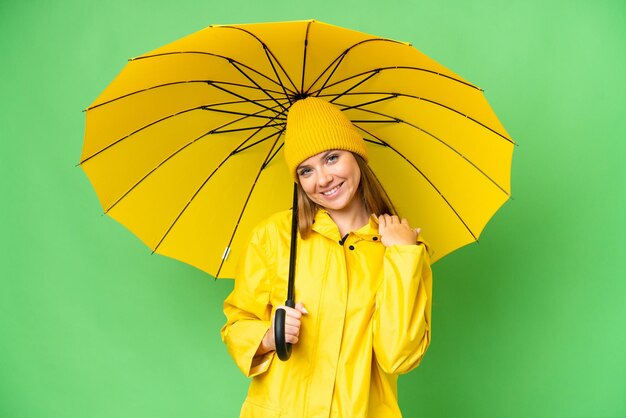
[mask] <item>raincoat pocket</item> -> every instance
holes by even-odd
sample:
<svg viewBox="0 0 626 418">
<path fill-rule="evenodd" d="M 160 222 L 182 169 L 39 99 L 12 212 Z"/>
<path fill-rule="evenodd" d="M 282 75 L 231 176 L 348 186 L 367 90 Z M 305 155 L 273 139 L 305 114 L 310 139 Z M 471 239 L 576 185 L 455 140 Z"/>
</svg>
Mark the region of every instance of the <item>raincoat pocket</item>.
<svg viewBox="0 0 626 418">
<path fill-rule="evenodd" d="M 260 404 L 250 400 L 246 400 L 243 404 L 241 411 L 240 418 L 278 418 L 282 415 L 280 409 L 270 406 Z"/>
</svg>

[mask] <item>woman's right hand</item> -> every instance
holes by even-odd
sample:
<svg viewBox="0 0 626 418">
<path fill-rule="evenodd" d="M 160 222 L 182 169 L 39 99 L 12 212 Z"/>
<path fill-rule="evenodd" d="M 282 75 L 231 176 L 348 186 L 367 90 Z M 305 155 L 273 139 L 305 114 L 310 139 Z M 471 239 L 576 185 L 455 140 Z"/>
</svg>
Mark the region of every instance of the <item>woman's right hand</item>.
<svg viewBox="0 0 626 418">
<path fill-rule="evenodd" d="M 302 303 L 298 302 L 293 309 L 287 306 L 279 306 L 277 309 L 281 308 L 285 310 L 285 341 L 288 343 L 294 344 L 298 343 L 302 316 L 307 314 L 308 312 Z M 262 355 L 268 352 L 276 350 L 274 335 L 274 326 L 275 315 L 274 315 L 271 326 L 266 333 L 256 354 L 258 355 Z"/>
</svg>

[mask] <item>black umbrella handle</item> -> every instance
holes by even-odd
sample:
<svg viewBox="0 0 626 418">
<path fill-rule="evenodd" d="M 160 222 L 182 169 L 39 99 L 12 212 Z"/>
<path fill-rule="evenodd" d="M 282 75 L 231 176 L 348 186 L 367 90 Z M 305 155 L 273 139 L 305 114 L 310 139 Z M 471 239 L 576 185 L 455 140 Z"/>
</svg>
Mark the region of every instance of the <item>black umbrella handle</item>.
<svg viewBox="0 0 626 418">
<path fill-rule="evenodd" d="M 287 298 L 285 305 L 295 309 L 294 285 L 296 261 L 297 236 L 298 228 L 298 204 L 297 191 L 298 185 L 294 182 L 293 191 L 292 222 L 291 229 L 290 255 L 289 264 Z M 285 335 L 285 328 L 286 312 L 283 308 L 278 308 L 275 313 L 274 324 L 274 338 L 277 354 L 280 360 L 285 361 L 290 358 L 292 345 L 286 342 Z"/>
<path fill-rule="evenodd" d="M 275 313 L 274 326 L 274 337 L 277 354 L 280 360 L 285 361 L 290 358 L 291 352 L 292 344 L 286 342 L 285 329 L 286 311 L 282 308 L 278 308 Z M 294 300 L 286 300 L 285 305 L 294 309 L 295 305 Z"/>
<path fill-rule="evenodd" d="M 293 184 L 293 195 L 292 218 L 291 232 L 290 253 L 288 279 L 287 299 L 284 305 L 295 309 L 294 285 L 296 261 L 297 236 L 298 228 L 298 212 L 297 183 Z M 286 342 L 285 335 L 285 329 L 286 311 L 282 308 L 278 308 L 275 313 L 274 322 L 274 338 L 277 355 L 281 361 L 285 361 L 290 358 L 292 345 Z"/>
</svg>

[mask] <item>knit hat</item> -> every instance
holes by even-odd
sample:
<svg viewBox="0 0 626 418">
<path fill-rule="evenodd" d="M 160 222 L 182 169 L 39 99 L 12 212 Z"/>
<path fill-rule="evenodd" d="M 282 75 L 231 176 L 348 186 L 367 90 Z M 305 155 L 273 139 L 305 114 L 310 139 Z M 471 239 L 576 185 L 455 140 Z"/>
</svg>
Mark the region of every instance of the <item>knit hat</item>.
<svg viewBox="0 0 626 418">
<path fill-rule="evenodd" d="M 350 151 L 359 155 L 367 161 L 367 150 L 365 142 L 352 123 L 336 106 L 322 99 L 315 97 L 309 97 L 296 101 L 291 107 L 287 116 L 287 125 L 284 152 L 285 157 L 290 174 L 297 179 L 296 170 L 298 165 L 310 157 L 324 151 L 335 149 Z"/>
</svg>

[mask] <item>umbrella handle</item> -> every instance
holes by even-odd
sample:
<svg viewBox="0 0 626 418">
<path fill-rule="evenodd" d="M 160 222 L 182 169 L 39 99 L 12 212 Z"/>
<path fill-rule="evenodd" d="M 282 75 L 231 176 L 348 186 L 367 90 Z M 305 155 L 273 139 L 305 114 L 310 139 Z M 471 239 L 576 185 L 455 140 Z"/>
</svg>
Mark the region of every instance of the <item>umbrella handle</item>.
<svg viewBox="0 0 626 418">
<path fill-rule="evenodd" d="M 281 361 L 285 361 L 290 358 L 292 345 L 291 343 L 287 343 L 285 337 L 285 329 L 286 311 L 282 308 L 278 308 L 275 313 L 274 324 L 274 338 L 278 357 Z M 286 300 L 285 305 L 294 309 L 295 305 L 294 300 Z"/>
</svg>

